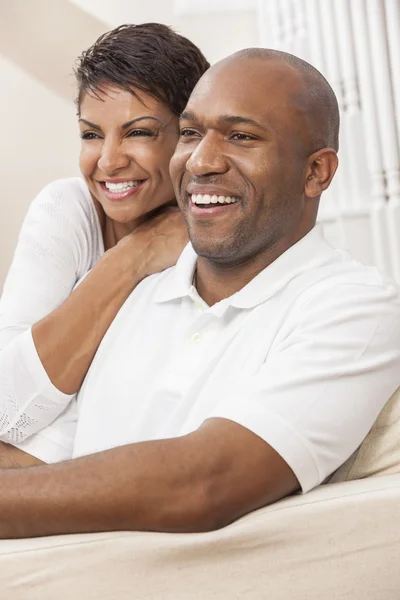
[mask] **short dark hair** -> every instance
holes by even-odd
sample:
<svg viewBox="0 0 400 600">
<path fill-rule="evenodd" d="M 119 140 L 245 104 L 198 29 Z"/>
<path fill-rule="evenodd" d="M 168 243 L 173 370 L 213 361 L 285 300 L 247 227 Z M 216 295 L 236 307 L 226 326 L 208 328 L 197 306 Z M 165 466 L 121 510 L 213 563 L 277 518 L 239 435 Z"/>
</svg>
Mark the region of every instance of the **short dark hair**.
<svg viewBox="0 0 400 600">
<path fill-rule="evenodd" d="M 110 84 L 135 94 L 134 87 L 167 104 L 173 113 L 179 116 L 183 110 L 196 83 L 210 65 L 202 53 L 191 41 L 175 32 L 168 26 L 156 23 L 135 24 L 124 24 L 100 36 L 97 41 L 78 58 L 74 70 L 78 87 L 78 95 L 76 100 L 78 111 L 84 94 L 89 93 L 97 97 L 99 92 Z"/>
</svg>

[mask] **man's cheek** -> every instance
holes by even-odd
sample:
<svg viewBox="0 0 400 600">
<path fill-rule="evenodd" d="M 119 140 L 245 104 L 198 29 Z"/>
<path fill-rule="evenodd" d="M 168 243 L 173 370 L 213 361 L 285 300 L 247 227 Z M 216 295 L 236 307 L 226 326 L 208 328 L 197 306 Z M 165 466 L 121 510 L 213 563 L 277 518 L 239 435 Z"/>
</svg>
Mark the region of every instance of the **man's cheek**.
<svg viewBox="0 0 400 600">
<path fill-rule="evenodd" d="M 178 146 L 170 161 L 169 170 L 172 181 L 174 185 L 178 185 L 182 177 L 186 170 L 186 163 L 190 157 L 190 153 L 180 151 Z"/>
</svg>

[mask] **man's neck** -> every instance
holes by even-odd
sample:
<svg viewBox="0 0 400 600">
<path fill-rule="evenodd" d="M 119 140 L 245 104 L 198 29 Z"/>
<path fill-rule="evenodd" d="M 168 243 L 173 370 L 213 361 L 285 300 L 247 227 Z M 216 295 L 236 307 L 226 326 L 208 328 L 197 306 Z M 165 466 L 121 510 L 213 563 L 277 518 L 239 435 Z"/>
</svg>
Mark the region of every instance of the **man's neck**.
<svg viewBox="0 0 400 600">
<path fill-rule="evenodd" d="M 221 262 L 216 262 L 203 257 L 198 257 L 195 278 L 195 285 L 198 293 L 209 306 L 231 296 L 242 289 L 262 271 L 275 261 L 276 259 L 308 233 L 312 229 L 312 225 L 302 230 L 299 230 L 293 235 L 283 239 L 267 249 L 240 262 L 225 264 Z"/>
<path fill-rule="evenodd" d="M 273 248 L 268 252 L 237 264 L 225 264 L 214 262 L 202 257 L 198 257 L 197 264 L 195 282 L 197 291 L 206 303 L 211 306 L 222 300 L 231 296 L 242 289 L 262 271 L 268 266 L 290 246 L 288 246 L 283 249 Z"/>
</svg>

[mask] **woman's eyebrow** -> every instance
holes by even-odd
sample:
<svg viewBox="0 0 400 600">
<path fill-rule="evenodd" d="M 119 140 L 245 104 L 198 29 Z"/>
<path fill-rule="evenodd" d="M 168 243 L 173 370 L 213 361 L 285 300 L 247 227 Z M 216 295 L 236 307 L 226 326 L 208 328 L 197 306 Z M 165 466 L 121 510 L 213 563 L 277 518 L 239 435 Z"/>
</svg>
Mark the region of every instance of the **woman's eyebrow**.
<svg viewBox="0 0 400 600">
<path fill-rule="evenodd" d="M 161 120 L 153 116 L 145 115 L 144 115 L 131 120 L 127 122 L 122 125 L 122 129 L 126 129 L 130 127 L 133 124 L 138 122 L 142 120 L 153 120 L 160 124 L 162 123 Z"/>
<path fill-rule="evenodd" d="M 127 122 L 122 125 L 122 129 L 126 129 L 128 128 L 133 124 L 142 120 L 153 120 L 157 122 L 157 123 L 161 123 L 161 121 L 157 118 L 153 116 L 145 115 L 144 115 L 131 120 Z M 79 118 L 79 122 L 83 123 L 92 128 L 100 131 L 101 127 L 83 118 Z"/>
<path fill-rule="evenodd" d="M 79 123 L 83 123 L 92 128 L 100 131 L 102 129 L 97 125 L 92 123 L 83 118 L 79 118 Z"/>
</svg>

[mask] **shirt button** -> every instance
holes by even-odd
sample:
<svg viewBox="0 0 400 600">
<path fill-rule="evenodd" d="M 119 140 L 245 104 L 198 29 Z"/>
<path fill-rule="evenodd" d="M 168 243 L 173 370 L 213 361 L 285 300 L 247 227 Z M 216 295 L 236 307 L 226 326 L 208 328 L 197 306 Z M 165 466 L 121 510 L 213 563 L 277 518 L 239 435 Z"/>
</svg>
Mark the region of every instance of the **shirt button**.
<svg viewBox="0 0 400 600">
<path fill-rule="evenodd" d="M 191 338 L 194 343 L 197 343 L 201 341 L 202 337 L 200 333 L 194 333 Z"/>
</svg>

